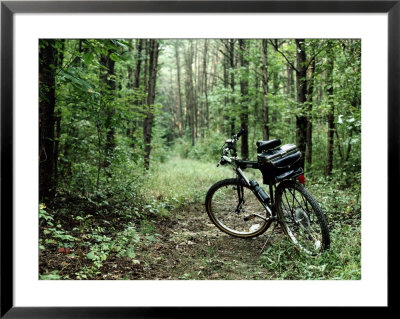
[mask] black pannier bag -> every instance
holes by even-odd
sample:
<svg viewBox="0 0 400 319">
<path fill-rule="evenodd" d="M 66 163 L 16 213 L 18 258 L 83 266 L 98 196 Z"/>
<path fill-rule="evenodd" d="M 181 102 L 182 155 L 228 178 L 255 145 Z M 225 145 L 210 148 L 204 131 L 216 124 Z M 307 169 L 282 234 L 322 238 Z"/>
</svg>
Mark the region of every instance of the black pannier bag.
<svg viewBox="0 0 400 319">
<path fill-rule="evenodd" d="M 290 144 L 286 144 L 280 147 L 270 150 L 265 151 L 259 154 L 258 155 L 258 164 L 263 176 L 263 184 L 274 184 L 279 182 L 285 179 L 296 177 L 304 173 L 300 164 L 301 153 L 298 149 L 296 145 Z"/>
</svg>

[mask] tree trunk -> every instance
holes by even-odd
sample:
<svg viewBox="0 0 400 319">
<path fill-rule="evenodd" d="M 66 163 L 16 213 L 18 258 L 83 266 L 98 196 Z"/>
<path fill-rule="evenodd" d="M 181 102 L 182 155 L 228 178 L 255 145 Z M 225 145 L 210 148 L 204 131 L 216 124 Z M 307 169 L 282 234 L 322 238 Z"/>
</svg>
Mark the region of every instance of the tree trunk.
<svg viewBox="0 0 400 319">
<path fill-rule="evenodd" d="M 136 91 L 139 87 L 140 85 L 140 75 L 141 71 L 142 55 L 143 44 L 144 40 L 143 39 L 139 39 L 137 45 L 137 53 L 136 51 L 137 58 L 135 72 L 133 86 L 133 87 Z"/>
<path fill-rule="evenodd" d="M 241 128 L 245 131 L 241 137 L 241 155 L 243 159 L 248 159 L 249 154 L 248 141 L 248 61 L 245 55 L 247 53 L 247 49 L 246 45 L 245 40 L 239 38 L 240 56 L 241 72 L 242 72 L 240 81 L 241 97 L 241 105 L 240 114 Z"/>
<path fill-rule="evenodd" d="M 306 148 L 307 126 L 307 118 L 305 106 L 306 99 L 307 93 L 307 83 L 306 74 L 307 70 L 306 63 L 306 54 L 304 42 L 304 39 L 296 39 L 297 55 L 296 77 L 297 91 L 297 109 L 298 107 L 296 118 L 296 135 L 297 139 L 296 142 L 298 147 L 302 154 L 305 154 Z M 301 165 L 304 169 L 304 156 L 301 159 Z"/>
<path fill-rule="evenodd" d="M 178 46 L 179 41 L 175 41 L 175 54 L 177 70 L 177 89 L 178 105 L 177 109 L 178 125 L 178 134 L 180 137 L 182 136 L 183 122 L 182 97 L 181 92 L 181 85 L 180 60 Z"/>
<path fill-rule="evenodd" d="M 231 104 L 231 113 L 229 121 L 230 121 L 230 126 L 231 134 L 232 136 L 235 132 L 235 119 L 234 115 L 231 114 L 234 113 L 235 107 L 235 75 L 233 71 L 235 68 L 235 46 L 234 39 L 231 39 L 229 44 L 230 48 L 229 52 L 230 68 L 231 73 L 230 76 L 230 85 L 232 93 Z"/>
<path fill-rule="evenodd" d="M 263 38 L 262 43 L 262 90 L 263 88 L 262 105 L 263 109 L 262 110 L 262 119 L 263 139 L 268 141 L 269 137 L 269 113 L 267 97 L 268 91 L 268 78 L 267 55 L 267 40 Z"/>
<path fill-rule="evenodd" d="M 224 111 L 222 115 L 223 117 L 223 123 L 224 123 L 223 127 L 223 131 L 227 133 L 229 136 L 230 132 L 231 134 L 229 124 L 230 119 L 228 109 L 228 102 L 229 102 L 227 93 L 224 96 Z M 224 54 L 223 63 L 223 67 L 224 87 L 225 91 L 228 92 L 229 84 L 229 77 L 228 73 L 229 69 L 229 63 L 228 54 Z M 223 42 L 225 46 L 226 51 L 229 52 L 229 45 L 228 40 L 221 40 L 227 42 Z"/>
<path fill-rule="evenodd" d="M 59 108 L 55 108 L 55 126 L 56 132 L 55 130 L 54 149 L 53 159 L 54 175 L 54 181 L 55 187 L 57 187 L 58 177 L 58 165 L 59 147 L 61 132 L 61 112 Z M 64 56 L 64 47 L 65 41 L 66 40 L 62 39 L 61 40 L 57 40 L 61 42 L 61 44 L 60 49 L 56 57 L 56 67 L 62 67 L 63 60 Z M 55 95 L 55 100 L 57 100 L 57 98 Z"/>
<path fill-rule="evenodd" d="M 141 73 L 142 55 L 143 46 L 144 40 L 142 39 L 138 39 L 137 42 L 137 46 L 136 57 L 137 55 L 136 66 L 134 76 L 133 84 L 132 88 L 134 96 L 133 101 L 133 106 L 134 110 L 136 108 L 140 110 L 142 108 L 139 108 L 137 104 L 139 104 L 141 100 L 137 98 L 137 96 L 140 92 L 139 87 L 140 89 L 140 77 Z M 132 122 L 132 128 L 131 137 L 132 141 L 131 145 L 134 149 L 136 142 L 136 131 L 139 124 L 137 118 L 134 118 Z"/>
<path fill-rule="evenodd" d="M 272 70 L 272 93 L 273 95 L 277 95 L 279 90 L 280 81 L 278 72 L 276 70 Z M 275 107 L 272 111 L 271 118 L 271 122 L 274 123 L 278 122 L 278 111 Z M 270 74 L 271 76 L 271 71 Z"/>
<path fill-rule="evenodd" d="M 152 129 L 154 117 L 153 107 L 155 99 L 156 79 L 157 75 L 158 57 L 159 45 L 157 40 L 151 38 L 150 43 L 150 52 L 149 75 L 148 91 L 147 104 L 147 111 L 146 116 L 144 120 L 143 126 L 144 144 L 144 160 L 145 168 L 149 170 L 150 160 L 151 145 L 152 133 Z"/>
<path fill-rule="evenodd" d="M 114 70 L 115 62 L 110 58 L 111 50 L 109 50 L 106 55 L 102 54 L 100 58 L 100 64 L 106 69 L 101 69 L 100 73 L 101 97 L 102 108 L 105 114 L 105 129 L 107 130 L 106 135 L 105 154 L 104 163 L 104 167 L 109 167 L 111 164 L 111 158 L 112 158 L 115 146 L 115 124 L 113 119 L 114 115 L 114 105 L 113 105 L 115 86 L 115 72 Z"/>
<path fill-rule="evenodd" d="M 40 40 L 39 62 L 39 135 L 39 191 L 40 199 L 48 198 L 53 196 L 55 191 L 54 168 L 54 129 L 55 119 L 54 115 L 55 103 L 55 93 L 56 55 L 57 53 L 55 48 L 56 40 Z"/>
<path fill-rule="evenodd" d="M 308 70 L 308 77 L 307 100 L 307 104 L 308 102 L 307 109 L 307 141 L 305 159 L 307 163 L 308 166 L 311 166 L 312 162 L 312 115 L 313 101 L 314 79 L 315 59 L 313 58 L 311 62 L 311 64 Z"/>
<path fill-rule="evenodd" d="M 334 114 L 335 108 L 334 110 L 333 93 L 333 75 L 334 63 L 332 49 L 329 45 L 328 50 L 328 57 L 329 61 L 328 70 L 328 86 L 327 90 L 329 102 L 330 105 L 327 119 L 328 123 L 327 142 L 327 154 L 326 171 L 326 175 L 331 175 L 333 166 L 333 161 L 334 139 L 335 126 L 334 123 Z"/>
<path fill-rule="evenodd" d="M 287 71 L 288 75 L 287 80 L 287 95 L 289 99 L 295 99 L 295 91 L 294 86 L 293 69 L 288 63 L 287 66 Z"/>
<path fill-rule="evenodd" d="M 192 90 L 193 98 L 192 102 L 194 119 L 194 135 L 196 140 L 198 137 L 198 105 L 197 100 L 198 102 L 197 95 L 198 97 L 197 90 L 197 81 L 198 77 L 196 73 L 197 73 L 197 41 L 195 41 L 195 49 L 193 46 L 193 41 L 190 41 L 190 45 L 191 55 L 193 56 L 194 60 L 194 75 L 192 78 L 192 83 L 193 87 Z"/>
<path fill-rule="evenodd" d="M 209 110 L 208 95 L 208 91 L 207 72 L 207 66 L 208 46 L 208 41 L 206 38 L 204 41 L 204 47 L 203 66 L 203 90 L 205 98 L 205 118 L 207 131 L 209 128 Z"/>
<path fill-rule="evenodd" d="M 193 48 L 191 42 L 185 55 L 185 64 L 186 68 L 185 77 L 185 86 L 186 100 L 187 120 L 190 128 L 192 145 L 193 147 L 195 144 L 195 111 L 196 111 L 194 98 L 193 77 L 193 72 L 192 68 L 193 58 Z"/>
</svg>

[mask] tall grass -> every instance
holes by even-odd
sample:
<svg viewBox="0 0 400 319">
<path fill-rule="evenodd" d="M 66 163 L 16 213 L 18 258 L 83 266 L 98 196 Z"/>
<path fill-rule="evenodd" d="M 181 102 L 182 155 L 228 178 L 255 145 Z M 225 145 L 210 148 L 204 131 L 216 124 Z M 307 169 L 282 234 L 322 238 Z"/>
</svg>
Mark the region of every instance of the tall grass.
<svg viewBox="0 0 400 319">
<path fill-rule="evenodd" d="M 191 159 L 183 159 L 179 157 L 171 157 L 168 161 L 154 165 L 150 171 L 146 183 L 145 187 L 154 199 L 165 201 L 171 201 L 182 204 L 189 204 L 195 202 L 203 202 L 207 191 L 214 183 L 222 179 L 234 177 L 234 172 L 230 168 L 220 166 L 216 168 L 217 160 L 213 163 L 207 163 Z"/>
<path fill-rule="evenodd" d="M 312 279 L 317 280 L 357 280 L 361 279 L 361 226 L 337 225 L 338 226 L 330 231 L 331 241 L 331 245 L 330 249 L 317 256 L 310 256 L 306 254 L 298 252 L 286 239 L 277 241 L 265 250 L 260 258 L 260 263 L 268 270 L 271 275 L 271 279 L 304 280 Z"/>
<path fill-rule="evenodd" d="M 263 252 L 258 262 L 271 273 L 271 279 L 294 279 L 299 280 L 312 279 L 357 280 L 361 279 L 361 207 L 358 184 L 351 188 L 344 188 L 336 182 L 319 176 L 307 180 L 306 185 L 320 204 L 328 220 L 331 239 L 331 249 L 316 257 L 309 256 L 303 253 L 299 253 L 285 237 L 275 241 Z M 235 177 L 234 173 L 230 167 L 216 167 L 216 163 L 207 163 L 192 159 L 183 159 L 179 157 L 172 157 L 166 162 L 154 165 L 148 175 L 145 187 L 148 191 L 148 195 L 164 209 L 168 211 L 175 207 L 185 206 L 195 203 L 204 203 L 206 193 L 210 186 L 221 179 Z M 253 170 L 247 170 L 246 175 L 262 184 L 262 180 L 260 172 Z"/>
</svg>

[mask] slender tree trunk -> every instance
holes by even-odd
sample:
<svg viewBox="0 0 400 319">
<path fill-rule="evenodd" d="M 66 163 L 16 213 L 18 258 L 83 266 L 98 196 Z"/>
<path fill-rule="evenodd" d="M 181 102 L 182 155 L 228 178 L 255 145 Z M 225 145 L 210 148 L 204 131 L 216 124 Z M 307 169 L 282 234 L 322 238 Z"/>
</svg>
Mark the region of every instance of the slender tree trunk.
<svg viewBox="0 0 400 319">
<path fill-rule="evenodd" d="M 55 91 L 56 57 L 57 53 L 55 48 L 56 40 L 40 40 L 39 62 L 39 193 L 41 199 L 52 197 L 55 191 L 54 170 L 54 129 L 55 119 L 54 115 L 55 103 Z"/>
<path fill-rule="evenodd" d="M 273 71 L 272 74 L 272 94 L 276 95 L 278 94 L 280 82 L 279 81 L 279 75 L 277 71 Z M 278 111 L 275 107 L 272 111 L 271 117 L 271 121 L 272 123 L 276 123 L 278 120 Z"/>
<path fill-rule="evenodd" d="M 287 90 L 288 98 L 293 99 L 295 99 L 295 95 L 294 80 L 293 74 L 294 72 L 293 68 L 288 64 L 287 65 L 287 71 L 288 75 L 287 82 Z"/>
<path fill-rule="evenodd" d="M 135 72 L 133 85 L 133 89 L 136 90 L 140 87 L 140 76 L 141 72 L 142 54 L 144 40 L 142 39 L 138 39 L 137 42 L 137 50 L 136 54 L 137 56 Z"/>
<path fill-rule="evenodd" d="M 269 137 L 269 113 L 267 97 L 268 91 L 268 81 L 267 52 L 267 40 L 263 38 L 262 43 L 262 90 L 263 88 L 262 105 L 263 109 L 262 110 L 262 119 L 263 139 L 268 141 Z"/>
<path fill-rule="evenodd" d="M 114 68 L 115 62 L 110 58 L 111 50 L 106 55 L 102 53 L 100 60 L 100 64 L 105 68 L 100 71 L 101 94 L 101 98 L 102 108 L 105 114 L 105 119 L 106 139 L 105 150 L 104 167 L 109 167 L 111 164 L 111 158 L 112 158 L 115 146 L 115 130 L 113 117 L 115 112 L 113 103 L 115 87 L 115 73 Z M 110 175 L 109 171 L 107 174 Z"/>
<path fill-rule="evenodd" d="M 154 117 L 153 107 L 155 99 L 156 79 L 157 75 L 158 59 L 159 45 L 157 40 L 153 39 L 150 42 L 150 52 L 149 75 L 148 91 L 147 104 L 147 111 L 146 116 L 144 120 L 143 126 L 144 144 L 144 160 L 145 168 L 149 170 L 150 160 L 151 145 L 152 133 L 152 129 Z"/>
<path fill-rule="evenodd" d="M 177 109 L 178 125 L 178 135 L 182 137 L 183 121 L 182 98 L 181 89 L 181 74 L 180 59 L 179 54 L 178 41 L 176 41 L 175 44 L 175 54 L 177 70 L 177 89 L 178 105 Z"/>
<path fill-rule="evenodd" d="M 241 71 L 242 71 L 240 83 L 241 95 L 241 107 L 240 114 L 241 128 L 245 131 L 241 137 L 241 155 L 243 159 L 248 159 L 249 154 L 248 139 L 248 80 L 248 63 L 247 56 L 245 57 L 247 53 L 247 48 L 245 40 L 239 38 Z"/>
<path fill-rule="evenodd" d="M 191 132 L 191 136 L 192 146 L 196 145 L 195 144 L 196 133 L 195 128 L 195 113 L 196 111 L 194 98 L 193 77 L 193 72 L 192 68 L 193 58 L 193 47 L 191 42 L 185 55 L 185 63 L 186 67 L 185 78 L 186 105 L 187 113 L 187 118 Z"/>
<path fill-rule="evenodd" d="M 327 154 L 326 171 L 326 175 L 331 175 L 333 166 L 333 161 L 334 139 L 335 126 L 334 123 L 334 113 L 335 111 L 333 99 L 333 73 L 334 65 L 332 49 L 333 48 L 329 47 L 328 52 L 329 65 L 328 68 L 328 88 L 327 90 L 329 101 L 330 106 L 327 119 L 328 123 L 327 142 Z"/>
<path fill-rule="evenodd" d="M 55 126 L 56 132 L 55 130 L 54 149 L 53 163 L 54 171 L 54 183 L 57 188 L 58 176 L 58 164 L 59 148 L 61 132 L 61 112 L 59 108 L 55 108 Z M 61 44 L 61 46 L 56 58 L 56 64 L 57 68 L 62 66 L 64 55 L 64 49 L 65 41 L 66 40 L 63 39 L 59 40 Z M 56 102 L 57 100 L 57 95 L 55 98 Z"/>
<path fill-rule="evenodd" d="M 194 76 L 192 77 L 193 89 L 192 88 L 193 94 L 193 101 L 192 106 L 193 104 L 194 122 L 194 131 L 195 139 L 199 138 L 198 137 L 198 112 L 199 110 L 197 101 L 198 101 L 197 87 L 198 87 L 196 82 L 198 78 L 197 73 L 198 70 L 197 65 L 197 41 L 193 42 L 194 41 L 190 41 L 190 46 L 191 54 L 194 58 Z M 195 47 L 193 47 L 193 43 L 195 43 Z"/>
<path fill-rule="evenodd" d="M 224 111 L 222 115 L 223 117 L 223 124 L 224 122 L 223 131 L 225 132 L 229 135 L 231 133 L 229 125 L 230 125 L 229 120 L 230 120 L 228 108 L 228 96 L 226 93 L 224 96 Z M 229 55 L 225 54 L 223 59 L 224 63 L 223 71 L 224 81 L 224 88 L 226 92 L 228 92 L 229 84 L 229 77 L 228 73 L 229 69 L 229 61 L 228 56 Z M 225 47 L 228 52 L 228 47 L 227 43 L 225 43 Z M 222 41 L 226 41 L 228 40 L 224 40 Z"/>
<path fill-rule="evenodd" d="M 305 154 L 306 149 L 307 127 L 307 113 L 305 107 L 306 98 L 307 94 L 307 83 L 306 74 L 307 70 L 306 63 L 306 53 L 304 44 L 305 40 L 303 39 L 296 39 L 297 55 L 296 77 L 297 87 L 297 101 L 298 113 L 296 116 L 296 129 L 297 145 L 302 154 Z M 301 159 L 301 165 L 304 169 L 304 156 Z"/>
<path fill-rule="evenodd" d="M 151 41 L 149 40 L 144 40 L 145 50 L 145 51 L 144 72 L 142 80 L 143 86 L 144 87 L 143 91 L 148 94 L 149 84 L 149 71 L 150 55 L 151 47 L 150 49 L 151 43 Z M 147 101 L 147 98 L 145 94 L 144 93 L 141 101 L 142 105 L 145 105 Z"/>
<path fill-rule="evenodd" d="M 126 78 L 127 82 L 126 86 L 128 90 L 131 89 L 132 89 L 133 98 L 134 98 L 133 83 L 133 68 L 131 63 L 128 63 L 127 67 Z M 131 123 L 133 122 L 132 118 L 127 118 L 127 122 L 126 135 L 129 139 L 131 136 Z M 129 46 L 128 51 L 128 55 L 131 57 L 133 55 L 131 46 Z M 133 44 L 133 40 L 132 41 L 131 39 L 130 44 Z"/>
<path fill-rule="evenodd" d="M 205 98 L 205 117 L 207 131 L 209 128 L 209 110 L 208 95 L 208 91 L 207 72 L 207 67 L 208 47 L 208 41 L 206 38 L 204 41 L 204 47 L 203 66 L 203 82 L 204 80 L 203 86 L 203 90 Z"/>
<path fill-rule="evenodd" d="M 140 80 L 142 60 L 142 53 L 144 41 L 143 39 L 139 39 L 137 40 L 137 44 L 136 59 L 137 57 L 132 88 L 134 96 L 133 101 L 133 108 L 136 109 L 141 110 L 141 108 L 139 108 L 137 104 L 141 103 L 139 97 L 138 99 L 138 94 L 140 94 Z M 137 118 L 134 118 L 132 122 L 132 128 L 131 137 L 132 141 L 131 146 L 135 148 L 136 140 L 136 134 L 137 128 L 139 124 Z"/>
<path fill-rule="evenodd" d="M 234 39 L 231 39 L 229 44 L 230 48 L 229 52 L 230 68 L 230 85 L 232 94 L 231 103 L 231 113 L 234 113 L 236 106 L 235 108 L 236 103 L 235 98 L 235 75 L 233 71 L 234 71 L 235 67 L 235 46 Z M 235 117 L 232 115 L 230 115 L 230 125 L 231 134 L 232 136 L 235 132 Z"/>
<path fill-rule="evenodd" d="M 305 159 L 308 166 L 311 166 L 312 162 L 312 114 L 313 102 L 314 80 L 315 59 L 313 59 L 308 70 L 308 77 L 307 100 L 307 104 L 308 102 L 307 109 L 307 138 L 306 155 L 305 153 L 306 158 Z"/>
</svg>

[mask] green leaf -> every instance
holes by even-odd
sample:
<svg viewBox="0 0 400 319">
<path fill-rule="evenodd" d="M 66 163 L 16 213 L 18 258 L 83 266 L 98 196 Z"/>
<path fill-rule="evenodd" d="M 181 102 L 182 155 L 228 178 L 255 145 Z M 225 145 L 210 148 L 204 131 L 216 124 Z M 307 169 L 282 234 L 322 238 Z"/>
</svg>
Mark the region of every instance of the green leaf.
<svg viewBox="0 0 400 319">
<path fill-rule="evenodd" d="M 133 250 L 133 247 L 130 247 L 126 252 L 127 257 L 131 258 L 133 259 L 136 255 Z"/>
<path fill-rule="evenodd" d="M 93 251 L 91 251 L 87 254 L 87 258 L 90 260 L 92 260 L 96 257 Z"/>
</svg>

